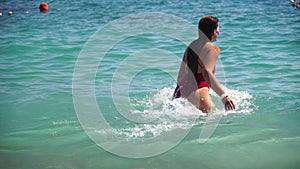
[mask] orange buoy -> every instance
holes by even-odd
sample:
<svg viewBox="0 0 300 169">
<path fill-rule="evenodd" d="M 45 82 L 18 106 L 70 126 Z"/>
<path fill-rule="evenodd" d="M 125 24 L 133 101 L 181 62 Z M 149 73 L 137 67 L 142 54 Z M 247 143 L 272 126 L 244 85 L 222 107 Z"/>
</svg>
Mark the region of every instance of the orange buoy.
<svg viewBox="0 0 300 169">
<path fill-rule="evenodd" d="M 42 2 L 39 7 L 40 11 L 43 12 L 47 12 L 48 10 L 48 4 L 44 2 Z"/>
</svg>

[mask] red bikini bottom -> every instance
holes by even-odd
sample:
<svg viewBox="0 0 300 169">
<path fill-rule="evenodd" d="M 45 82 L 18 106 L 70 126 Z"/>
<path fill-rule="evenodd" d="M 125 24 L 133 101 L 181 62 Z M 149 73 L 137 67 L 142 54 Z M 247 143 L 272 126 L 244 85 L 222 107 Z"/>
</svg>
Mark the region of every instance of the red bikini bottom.
<svg viewBox="0 0 300 169">
<path fill-rule="evenodd" d="M 190 87 L 191 88 L 185 88 L 189 86 L 186 85 L 187 81 L 187 75 L 185 75 L 181 82 L 178 84 L 177 85 L 177 86 L 174 92 L 173 97 L 174 98 L 184 97 L 188 97 L 194 90 Z M 199 73 L 198 75 L 197 73 L 197 80 L 196 78 L 197 84 L 198 89 L 205 87 L 210 88 L 210 87 L 206 81 L 205 80 L 202 74 L 203 73 Z"/>
</svg>

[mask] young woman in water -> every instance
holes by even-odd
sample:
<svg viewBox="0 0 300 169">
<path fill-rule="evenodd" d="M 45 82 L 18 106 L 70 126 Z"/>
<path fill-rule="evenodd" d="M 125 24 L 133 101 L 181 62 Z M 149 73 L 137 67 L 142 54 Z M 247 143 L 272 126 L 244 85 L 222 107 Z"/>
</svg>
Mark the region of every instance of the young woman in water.
<svg viewBox="0 0 300 169">
<path fill-rule="evenodd" d="M 213 105 L 211 98 L 209 94 L 209 89 L 212 88 L 220 97 L 225 106 L 225 110 L 234 110 L 235 106 L 233 102 L 230 98 L 225 92 L 220 85 L 214 74 L 216 67 L 216 62 L 220 53 L 220 49 L 215 45 L 211 43 L 216 41 L 218 36 L 220 32 L 218 24 L 219 20 L 215 17 L 211 16 L 205 16 L 200 19 L 198 27 L 199 35 L 198 39 L 194 40 L 187 48 L 184 54 L 183 58 L 178 75 L 177 82 L 177 86 L 174 92 L 173 98 L 185 97 L 194 105 L 204 113 L 208 113 L 212 111 Z"/>
</svg>

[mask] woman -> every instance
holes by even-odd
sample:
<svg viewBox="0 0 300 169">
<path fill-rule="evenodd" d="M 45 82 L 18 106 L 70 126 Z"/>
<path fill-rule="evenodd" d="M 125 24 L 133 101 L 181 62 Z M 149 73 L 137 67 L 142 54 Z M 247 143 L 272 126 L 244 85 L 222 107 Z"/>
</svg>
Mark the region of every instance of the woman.
<svg viewBox="0 0 300 169">
<path fill-rule="evenodd" d="M 217 18 L 212 16 L 205 16 L 200 19 L 198 27 L 199 31 L 199 38 L 193 41 L 186 50 L 181 64 L 177 80 L 177 86 L 173 96 L 174 98 L 183 97 L 187 98 L 188 100 L 204 113 L 208 113 L 212 111 L 213 105 L 211 98 L 209 94 L 209 89 L 212 88 L 220 97 L 225 106 L 225 110 L 234 110 L 235 106 L 230 98 L 221 87 L 219 83 L 214 74 L 216 67 L 215 67 L 217 59 L 220 53 L 220 49 L 216 46 L 211 43 L 215 41 L 220 33 L 218 22 L 219 22 Z"/>
</svg>

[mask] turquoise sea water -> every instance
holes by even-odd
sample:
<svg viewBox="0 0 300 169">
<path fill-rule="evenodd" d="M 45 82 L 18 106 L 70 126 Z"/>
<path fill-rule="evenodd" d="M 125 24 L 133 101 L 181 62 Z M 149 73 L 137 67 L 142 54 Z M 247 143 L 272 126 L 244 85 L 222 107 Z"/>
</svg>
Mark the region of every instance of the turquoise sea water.
<svg viewBox="0 0 300 169">
<path fill-rule="evenodd" d="M 7 169 L 14 168 L 35 169 L 65 169 L 69 168 L 88 169 L 147 168 L 151 169 L 184 168 L 300 168 L 300 127 L 299 122 L 300 114 L 300 10 L 293 8 L 288 0 L 252 1 L 223 0 L 195 1 L 135 1 L 74 1 L 63 0 L 48 2 L 50 11 L 44 14 L 38 12 L 39 1 L 0 1 L 0 8 L 0 72 L 0 168 Z M 130 15 L 138 15 L 147 12 L 158 12 L 178 17 L 197 27 L 198 19 L 204 15 L 213 15 L 219 18 L 221 33 L 216 43 L 221 50 L 217 75 L 237 105 L 237 111 L 225 113 L 211 137 L 203 145 L 198 142 L 199 136 L 207 117 L 186 103 L 175 106 L 183 113 L 186 120 L 179 124 L 184 128 L 192 126 L 186 137 L 171 149 L 148 158 L 129 158 L 114 154 L 98 146 L 91 140 L 79 121 L 73 100 L 72 86 L 77 60 L 90 37 L 99 29 L 112 22 Z M 130 139 L 137 138 L 154 138 L 172 132 L 174 121 L 178 116 L 174 111 L 174 103 L 170 98 L 176 84 L 172 76 L 176 76 L 182 55 L 186 46 L 180 41 L 166 36 L 150 34 L 141 34 L 124 39 L 113 46 L 101 62 L 95 74 L 95 96 L 103 116 L 118 134 Z M 130 102 L 134 105 L 131 111 L 137 114 L 149 114 L 160 118 L 152 122 L 136 123 L 125 119 L 119 111 L 126 108 L 126 104 L 116 105 L 112 97 L 114 78 L 128 56 L 139 57 L 133 61 L 128 60 L 136 71 L 134 76 L 128 73 L 130 83 L 128 87 Z M 171 61 L 160 56 L 149 59 L 143 51 L 152 48 L 172 52 L 179 59 Z M 140 69 L 145 63 L 167 68 L 168 72 L 156 68 Z M 101 43 L 107 43 L 115 32 L 107 32 L 107 39 L 100 39 Z M 166 20 L 161 20 L 160 27 L 168 27 Z M 191 120 L 195 113 L 200 116 L 195 121 Z M 136 29 L 129 24 L 122 29 Z M 170 32 L 179 32 L 175 27 L 170 27 Z M 9 10 L 15 13 L 11 16 L 6 15 Z M 213 98 L 218 105 L 217 97 L 212 93 Z M 82 74 L 89 71 L 88 64 Z M 107 130 L 96 129 L 100 133 Z M 197 35 L 194 28 L 192 35 Z"/>
</svg>

